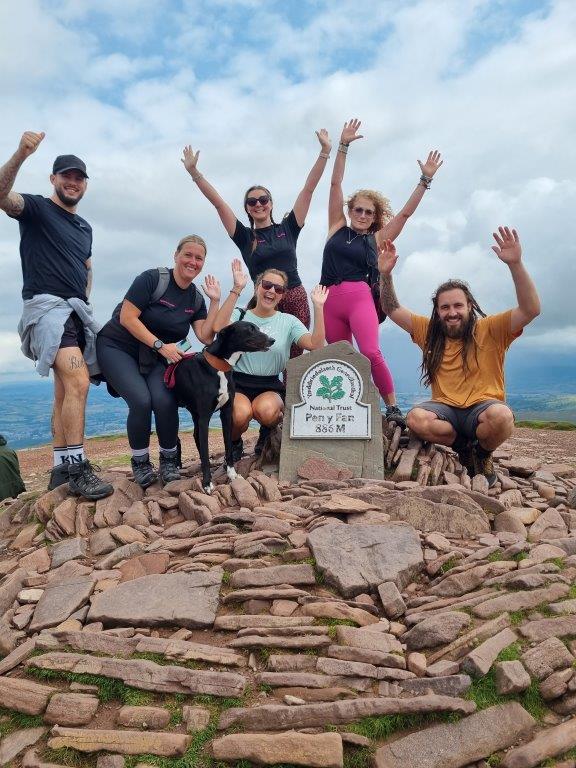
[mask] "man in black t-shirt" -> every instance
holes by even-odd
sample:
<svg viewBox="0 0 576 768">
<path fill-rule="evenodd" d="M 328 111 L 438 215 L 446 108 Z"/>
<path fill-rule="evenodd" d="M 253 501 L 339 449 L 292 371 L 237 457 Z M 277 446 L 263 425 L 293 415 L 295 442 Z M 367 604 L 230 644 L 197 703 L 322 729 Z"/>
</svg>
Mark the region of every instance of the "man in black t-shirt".
<svg viewBox="0 0 576 768">
<path fill-rule="evenodd" d="M 85 405 L 89 384 L 89 375 L 86 363 L 94 352 L 95 326 L 88 301 L 91 285 L 92 228 L 86 221 L 76 214 L 76 208 L 86 190 L 88 178 L 84 162 L 74 155 L 60 155 L 55 159 L 50 180 L 54 190 L 50 198 L 37 195 L 22 195 L 11 191 L 18 172 L 24 161 L 34 153 L 44 138 L 44 133 L 25 132 L 15 153 L 0 170 L 0 208 L 20 223 L 20 254 L 22 263 L 24 311 L 19 328 L 25 354 L 35 360 L 39 374 L 47 375 L 52 367 L 54 378 L 54 402 L 52 420 L 54 463 L 49 485 L 49 490 L 68 481 L 73 493 L 94 500 L 110 495 L 114 488 L 97 477 L 85 457 L 83 444 L 84 434 Z"/>
</svg>

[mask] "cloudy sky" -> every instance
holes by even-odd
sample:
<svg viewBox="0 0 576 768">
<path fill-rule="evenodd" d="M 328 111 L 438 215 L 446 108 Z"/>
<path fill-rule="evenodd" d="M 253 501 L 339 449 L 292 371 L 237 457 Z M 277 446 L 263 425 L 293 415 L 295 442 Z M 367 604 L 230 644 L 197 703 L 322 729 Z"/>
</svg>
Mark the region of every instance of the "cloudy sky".
<svg viewBox="0 0 576 768">
<path fill-rule="evenodd" d="M 50 195 L 48 178 L 54 155 L 71 152 L 86 158 L 91 182 L 79 210 L 94 228 L 94 304 L 97 317 L 104 322 L 137 273 L 148 267 L 170 263 L 176 242 L 186 233 L 200 233 L 208 243 L 207 269 L 230 286 L 230 261 L 237 253 L 210 205 L 204 200 L 179 162 L 185 143 L 201 150 L 199 168 L 241 216 L 243 190 L 257 182 L 272 189 L 277 215 L 290 209 L 319 150 L 314 130 L 325 126 L 337 144 L 343 122 L 352 117 L 360 117 L 365 138 L 353 145 L 348 156 L 345 192 L 361 186 L 379 189 L 400 209 L 419 178 L 418 160 L 437 147 L 446 158 L 422 204 L 396 243 L 401 256 L 395 275 L 401 303 L 428 315 L 429 297 L 436 284 L 453 275 L 468 280 L 485 312 L 512 307 L 515 297 L 508 270 L 491 251 L 492 232 L 500 223 L 516 227 L 521 235 L 527 267 L 539 285 L 544 312 L 519 341 L 525 352 L 572 360 L 576 351 L 575 289 L 576 195 L 575 125 L 576 5 L 572 0 L 365 0 L 361 3 L 342 0 L 106 0 L 31 0 L 1 4 L 0 90 L 3 116 L 0 140 L 0 163 L 13 153 L 24 130 L 46 131 L 46 140 L 20 171 L 15 190 Z M 16 329 L 21 307 L 17 223 L 0 217 L 0 382 L 34 374 L 32 364 L 20 355 Z M 330 164 L 316 192 L 299 245 L 300 272 L 308 289 L 318 280 L 326 228 Z M 386 322 L 381 329 L 381 345 L 399 371 L 415 376 L 416 352 L 405 335 Z"/>
</svg>

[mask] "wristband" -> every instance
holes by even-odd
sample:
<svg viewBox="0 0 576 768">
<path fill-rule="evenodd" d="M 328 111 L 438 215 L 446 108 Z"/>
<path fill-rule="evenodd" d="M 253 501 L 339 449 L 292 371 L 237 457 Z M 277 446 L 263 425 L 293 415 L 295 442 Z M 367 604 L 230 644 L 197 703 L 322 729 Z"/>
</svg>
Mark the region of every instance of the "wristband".
<svg viewBox="0 0 576 768">
<path fill-rule="evenodd" d="M 239 291 L 232 289 L 231 288 L 230 293 L 232 293 L 239 297 L 241 296 L 241 292 L 237 292 Z"/>
<path fill-rule="evenodd" d="M 424 174 L 422 174 L 419 181 L 419 184 L 427 189 L 430 189 L 431 184 L 432 180 L 432 177 L 427 176 Z"/>
<path fill-rule="evenodd" d="M 319 157 L 327 160 L 328 159 L 330 158 L 330 154 L 328 153 L 320 152 Z"/>
</svg>

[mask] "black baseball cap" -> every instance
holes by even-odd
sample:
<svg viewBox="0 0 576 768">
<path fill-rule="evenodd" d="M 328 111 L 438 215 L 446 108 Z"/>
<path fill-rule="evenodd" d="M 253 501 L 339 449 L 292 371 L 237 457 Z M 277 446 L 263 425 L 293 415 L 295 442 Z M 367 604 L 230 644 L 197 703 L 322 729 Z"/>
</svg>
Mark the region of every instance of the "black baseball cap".
<svg viewBox="0 0 576 768">
<path fill-rule="evenodd" d="M 78 170 L 83 174 L 85 178 L 89 178 L 86 171 L 86 164 L 81 159 L 74 155 L 60 155 L 55 160 L 53 166 L 53 174 L 62 173 L 69 170 Z"/>
</svg>

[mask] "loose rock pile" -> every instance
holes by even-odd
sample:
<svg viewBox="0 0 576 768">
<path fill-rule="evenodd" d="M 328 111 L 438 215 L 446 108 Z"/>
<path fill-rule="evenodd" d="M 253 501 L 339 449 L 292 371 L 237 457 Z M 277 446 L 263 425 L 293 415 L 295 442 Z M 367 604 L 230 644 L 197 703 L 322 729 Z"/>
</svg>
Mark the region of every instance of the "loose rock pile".
<svg viewBox="0 0 576 768">
<path fill-rule="evenodd" d="M 188 466 L 181 481 L 140 490 L 123 468 L 107 473 L 115 494 L 95 504 L 69 497 L 66 485 L 32 500 L 22 496 L 0 511 L 0 765 L 53 768 L 70 763 L 70 755 L 87 753 L 83 765 L 118 768 L 149 765 L 276 764 L 340 768 L 344 764 L 385 768 L 452 768 L 493 765 L 527 768 L 556 757 L 558 765 L 575 767 L 576 727 L 576 565 L 576 464 L 546 464 L 501 450 L 497 456 L 498 484 L 489 491 L 484 477 L 469 478 L 451 451 L 405 439 L 391 427 L 386 435 L 387 480 L 356 479 L 320 458 L 307 461 L 294 485 L 278 484 L 272 468 L 255 469 L 250 457 L 240 461 L 238 478 L 229 484 L 224 474 L 212 497 L 201 493 L 198 463 Z"/>
</svg>

